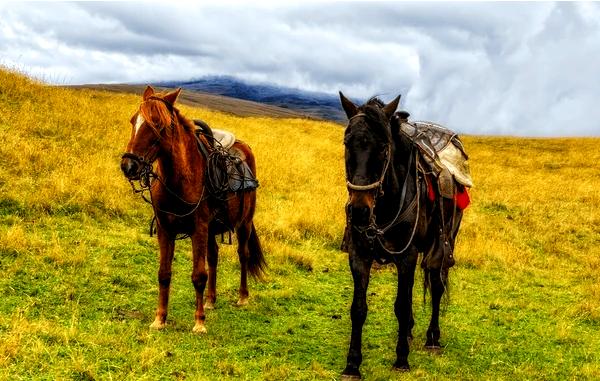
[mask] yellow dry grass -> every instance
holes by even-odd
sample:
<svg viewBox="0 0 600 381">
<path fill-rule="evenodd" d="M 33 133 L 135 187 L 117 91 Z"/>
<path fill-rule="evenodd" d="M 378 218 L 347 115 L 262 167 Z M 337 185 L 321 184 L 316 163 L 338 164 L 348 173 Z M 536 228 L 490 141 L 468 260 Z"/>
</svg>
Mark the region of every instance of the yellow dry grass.
<svg viewBox="0 0 600 381">
<path fill-rule="evenodd" d="M 581 270 L 596 278 L 600 264 L 598 245 L 600 230 L 600 180 L 600 153 L 598 139 L 539 139 L 464 137 L 476 186 L 471 192 L 473 201 L 465 216 L 459 244 L 459 261 L 478 267 L 501 266 L 522 271 L 540 268 L 559 269 L 565 259 L 581 262 Z M 92 216 L 96 213 L 118 216 L 137 215 L 146 207 L 131 192 L 119 169 L 119 159 L 130 133 L 129 119 L 141 100 L 137 96 L 86 90 L 74 90 L 45 86 L 14 72 L 0 70 L 0 178 L 3 203 L 43 212 L 57 213 L 81 210 Z M 334 247 L 340 241 L 344 221 L 343 206 L 346 198 L 343 175 L 342 127 L 332 123 L 298 119 L 242 118 L 205 109 L 181 106 L 184 116 L 206 120 L 209 125 L 234 132 L 236 136 L 250 144 L 256 156 L 260 183 L 257 223 L 268 249 L 296 261 L 313 264 L 312 252 L 301 254 L 277 243 L 315 241 Z M 35 247 L 19 223 L 2 231 L 1 241 L 12 250 Z"/>
</svg>

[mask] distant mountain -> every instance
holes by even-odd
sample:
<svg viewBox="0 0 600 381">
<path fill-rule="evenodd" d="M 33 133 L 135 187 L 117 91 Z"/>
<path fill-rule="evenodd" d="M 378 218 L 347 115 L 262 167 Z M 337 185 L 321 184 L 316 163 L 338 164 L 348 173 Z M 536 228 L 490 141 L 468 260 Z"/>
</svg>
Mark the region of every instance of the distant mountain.
<svg viewBox="0 0 600 381">
<path fill-rule="evenodd" d="M 251 116 L 278 118 L 301 118 L 306 117 L 313 118 L 313 116 L 287 108 L 278 107 L 273 105 L 236 98 L 230 97 L 198 91 L 184 89 L 178 99 L 178 103 L 184 104 L 194 107 L 201 107 L 223 112 L 243 117 Z M 140 96 L 144 91 L 147 85 L 123 84 L 87 84 L 83 85 L 72 85 L 67 87 L 74 88 L 83 88 L 134 94 Z M 161 91 L 169 90 L 168 88 L 160 86 L 155 86 L 156 90 Z"/>
<path fill-rule="evenodd" d="M 229 76 L 210 76 L 188 81 L 169 81 L 157 83 L 154 85 L 165 87 L 181 87 L 187 90 L 204 92 L 219 95 L 262 103 L 293 110 L 314 118 L 344 122 L 346 117 L 341 107 L 338 95 L 316 92 L 312 92 L 266 84 L 251 84 Z"/>
</svg>

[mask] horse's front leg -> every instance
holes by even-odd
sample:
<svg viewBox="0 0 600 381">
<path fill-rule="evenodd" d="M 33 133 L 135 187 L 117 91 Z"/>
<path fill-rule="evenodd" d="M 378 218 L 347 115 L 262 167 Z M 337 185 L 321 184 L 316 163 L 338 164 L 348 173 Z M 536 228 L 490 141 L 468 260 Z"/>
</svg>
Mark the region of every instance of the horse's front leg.
<svg viewBox="0 0 600 381">
<path fill-rule="evenodd" d="M 198 223 L 196 229 L 192 236 L 193 264 L 193 269 L 191 278 L 195 289 L 196 297 L 195 324 L 193 328 L 193 333 L 206 333 L 204 308 L 203 301 L 203 296 L 207 281 L 208 276 L 206 268 L 206 262 L 208 243 L 208 223 Z"/>
<path fill-rule="evenodd" d="M 362 330 L 367 314 L 367 302 L 366 298 L 371 266 L 372 266 L 372 259 L 360 257 L 356 252 L 356 248 L 351 248 L 349 255 L 349 262 L 354 284 L 353 302 L 351 308 L 351 314 L 352 328 L 350 344 L 347 359 L 347 365 L 342 374 L 342 380 L 361 379 L 359 368 L 362 362 L 362 353 L 361 349 L 362 339 Z"/>
<path fill-rule="evenodd" d="M 412 335 L 411 332 L 414 321 L 412 315 L 412 291 L 414 283 L 414 276 L 416 265 L 417 254 L 414 248 L 412 252 L 407 255 L 397 263 L 398 282 L 397 297 L 395 303 L 395 312 L 398 322 L 398 339 L 396 349 L 397 358 L 394 367 L 401 370 L 409 370 L 410 368 L 408 361 L 409 349 L 409 339 Z"/>
<path fill-rule="evenodd" d="M 172 271 L 172 264 L 174 253 L 175 242 L 162 227 L 159 225 L 157 233 L 160 251 L 160 262 L 158 274 L 159 290 L 159 294 L 158 305 L 154 322 L 150 326 L 150 328 L 157 329 L 163 329 L 166 325 L 166 320 L 168 309 L 168 303 Z"/>
<path fill-rule="evenodd" d="M 441 270 L 437 269 L 433 269 L 425 271 L 425 276 L 429 277 L 432 311 L 430 323 L 427 332 L 425 348 L 435 350 L 441 347 L 439 341 L 440 337 L 439 316 L 441 299 L 445 290 L 445 286 L 443 283 L 441 276 Z"/>
</svg>

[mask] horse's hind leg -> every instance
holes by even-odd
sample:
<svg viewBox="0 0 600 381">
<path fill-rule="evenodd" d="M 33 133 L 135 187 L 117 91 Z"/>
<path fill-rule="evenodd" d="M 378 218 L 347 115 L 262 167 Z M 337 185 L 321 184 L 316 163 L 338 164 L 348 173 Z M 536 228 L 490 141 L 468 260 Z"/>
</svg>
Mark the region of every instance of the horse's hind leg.
<svg viewBox="0 0 600 381">
<path fill-rule="evenodd" d="M 248 303 L 249 294 L 247 284 L 248 263 L 249 257 L 249 251 L 248 242 L 252 227 L 251 223 L 245 223 L 236 229 L 236 234 L 238 242 L 238 253 L 240 264 L 241 273 L 240 278 L 239 298 L 237 305 L 241 306 L 249 304 Z"/>
<path fill-rule="evenodd" d="M 172 270 L 172 264 L 175 244 L 173 239 L 171 239 L 165 231 L 159 226 L 157 234 L 160 250 L 160 262 L 158 274 L 159 290 L 159 294 L 158 305 L 154 322 L 150 326 L 150 328 L 157 329 L 161 329 L 165 327 L 168 308 L 168 303 Z"/>
<path fill-rule="evenodd" d="M 206 269 L 206 261 L 208 241 L 208 228 L 207 224 L 198 224 L 195 231 L 191 237 L 192 239 L 193 261 L 192 282 L 194 286 L 196 294 L 196 300 L 195 323 L 193 330 L 194 333 L 206 333 L 204 308 L 203 301 L 203 297 L 208 277 Z"/>
<path fill-rule="evenodd" d="M 409 349 L 409 340 L 412 336 L 411 331 L 414 324 L 412 313 L 412 291 L 414 283 L 414 276 L 416 265 L 417 253 L 414 247 L 411 253 L 404 257 L 397 265 L 398 280 L 397 297 L 394 305 L 394 309 L 398 322 L 398 339 L 396 349 L 397 358 L 394 367 L 401 370 L 410 370 L 408 361 Z"/>
<path fill-rule="evenodd" d="M 208 288 L 207 292 L 206 299 L 204 306 L 205 309 L 213 309 L 216 302 L 216 286 L 217 276 L 218 254 L 219 249 L 217 244 L 215 235 L 209 232 L 208 241 L 208 253 L 207 257 L 208 267 Z"/>
<path fill-rule="evenodd" d="M 444 268 L 444 261 L 452 259 L 451 267 L 454 262 L 452 258 L 455 245 L 455 241 L 463 214 L 459 211 L 455 211 L 455 215 L 452 220 L 454 224 L 453 226 L 448 225 L 447 229 L 451 229 L 451 234 L 448 240 L 449 250 L 446 254 L 448 254 L 448 258 L 444 258 L 444 251 L 441 245 L 444 244 L 440 241 L 436 242 L 436 247 L 433 253 L 434 257 L 443 258 L 439 264 L 440 268 L 435 268 L 425 269 L 426 284 L 430 287 L 432 311 L 431 318 L 427 332 L 425 348 L 436 350 L 442 348 L 439 341 L 440 337 L 439 317 L 441 300 L 444 293 L 446 291 L 447 279 L 449 268 Z"/>
</svg>

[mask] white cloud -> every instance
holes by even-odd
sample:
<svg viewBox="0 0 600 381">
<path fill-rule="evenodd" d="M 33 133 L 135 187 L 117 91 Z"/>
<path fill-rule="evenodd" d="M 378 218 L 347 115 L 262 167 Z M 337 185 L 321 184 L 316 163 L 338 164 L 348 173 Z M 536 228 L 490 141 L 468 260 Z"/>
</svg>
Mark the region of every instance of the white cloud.
<svg viewBox="0 0 600 381">
<path fill-rule="evenodd" d="M 239 3 L 216 5 L 181 3 L 136 2 L 129 3 L 0 3 L 0 63 L 16 65 L 50 81 L 62 83 L 135 82 L 165 80 L 183 80 L 213 74 L 233 75 L 243 79 L 332 93 L 340 89 L 355 99 L 378 94 L 387 100 L 402 92 L 402 104 L 417 118 L 438 121 L 464 133 L 532 135 L 600 135 L 600 109 L 594 105 L 600 91 L 600 80 L 597 72 L 600 62 L 600 7 L 595 3 L 297 3 L 290 5 L 246 5 Z"/>
</svg>

